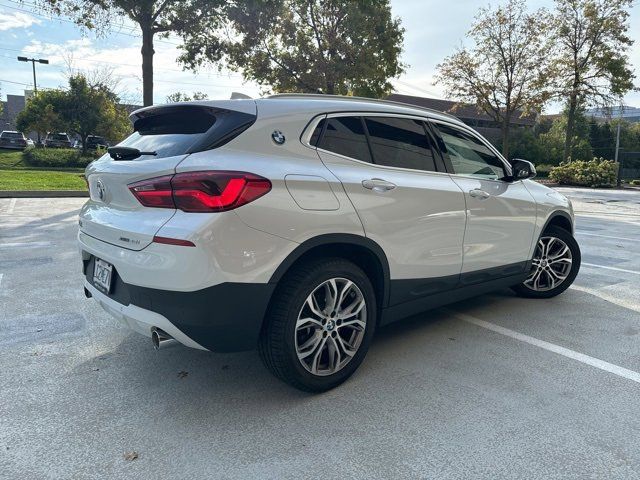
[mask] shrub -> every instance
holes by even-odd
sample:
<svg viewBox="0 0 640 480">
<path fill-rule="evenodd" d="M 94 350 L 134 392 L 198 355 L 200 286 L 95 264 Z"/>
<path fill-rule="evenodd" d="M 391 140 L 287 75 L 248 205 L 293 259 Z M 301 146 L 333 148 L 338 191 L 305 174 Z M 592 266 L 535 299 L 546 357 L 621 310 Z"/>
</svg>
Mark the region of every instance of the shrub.
<svg viewBox="0 0 640 480">
<path fill-rule="evenodd" d="M 616 185 L 618 169 L 618 164 L 612 161 L 601 158 L 594 158 L 590 161 L 582 161 L 578 160 L 574 161 L 563 162 L 557 167 L 553 168 L 549 174 L 550 179 L 560 184 L 579 186 L 598 187 L 610 187 Z"/>
<path fill-rule="evenodd" d="M 81 167 L 85 167 L 96 158 L 94 155 L 82 156 L 81 150 L 77 149 L 36 148 L 30 148 L 24 151 L 23 156 L 25 163 L 31 166 L 39 167 L 54 168 Z"/>
<path fill-rule="evenodd" d="M 640 186 L 640 179 L 635 179 L 630 181 L 630 184 L 634 186 Z"/>
<path fill-rule="evenodd" d="M 546 164 L 540 164 L 535 166 L 538 178 L 539 177 L 544 178 L 548 177 L 551 170 L 556 167 L 554 165 Z"/>
</svg>

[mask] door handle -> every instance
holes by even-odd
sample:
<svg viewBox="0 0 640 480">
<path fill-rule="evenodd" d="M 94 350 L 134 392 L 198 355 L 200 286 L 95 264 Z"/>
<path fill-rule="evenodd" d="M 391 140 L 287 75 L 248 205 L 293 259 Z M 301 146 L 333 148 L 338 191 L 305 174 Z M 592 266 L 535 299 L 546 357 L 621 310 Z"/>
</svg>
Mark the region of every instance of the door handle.
<svg viewBox="0 0 640 480">
<path fill-rule="evenodd" d="M 391 190 L 397 187 L 395 184 L 378 178 L 372 178 L 374 179 L 363 180 L 361 185 L 365 188 L 378 192 L 383 192 Z"/>
<path fill-rule="evenodd" d="M 474 198 L 481 199 L 479 200 L 484 200 L 488 199 L 491 195 L 491 194 L 483 190 L 479 189 L 473 189 L 469 191 L 469 195 Z"/>
</svg>

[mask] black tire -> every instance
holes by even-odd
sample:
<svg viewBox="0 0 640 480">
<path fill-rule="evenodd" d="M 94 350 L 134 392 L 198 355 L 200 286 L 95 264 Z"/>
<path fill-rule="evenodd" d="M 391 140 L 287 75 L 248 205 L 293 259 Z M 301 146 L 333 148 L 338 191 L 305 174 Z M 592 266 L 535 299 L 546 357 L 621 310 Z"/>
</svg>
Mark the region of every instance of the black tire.
<svg viewBox="0 0 640 480">
<path fill-rule="evenodd" d="M 581 254 L 579 246 L 576 240 L 567 230 L 553 226 L 548 226 L 541 236 L 539 240 L 548 237 L 553 237 L 558 239 L 565 243 L 571 252 L 571 267 L 565 279 L 554 288 L 541 291 L 533 289 L 524 282 L 511 288 L 520 296 L 528 298 L 549 298 L 554 297 L 560 294 L 570 287 L 579 272 L 581 261 Z M 536 270 L 536 266 L 532 265 L 531 275 Z M 534 260 L 538 251 L 537 246 L 534 255 Z"/>
<path fill-rule="evenodd" d="M 295 267 L 280 281 L 269 308 L 259 342 L 259 353 L 266 367 L 278 378 L 298 389 L 309 392 L 322 392 L 338 386 L 350 377 L 363 361 L 375 332 L 377 312 L 376 296 L 370 280 L 360 268 L 351 262 L 338 258 L 325 258 L 310 261 Z M 314 375 L 304 367 L 296 352 L 296 322 L 306 300 L 316 288 L 332 278 L 346 279 L 354 283 L 360 291 L 366 303 L 365 313 L 366 323 L 363 335 L 355 354 L 340 370 L 325 376 Z"/>
</svg>

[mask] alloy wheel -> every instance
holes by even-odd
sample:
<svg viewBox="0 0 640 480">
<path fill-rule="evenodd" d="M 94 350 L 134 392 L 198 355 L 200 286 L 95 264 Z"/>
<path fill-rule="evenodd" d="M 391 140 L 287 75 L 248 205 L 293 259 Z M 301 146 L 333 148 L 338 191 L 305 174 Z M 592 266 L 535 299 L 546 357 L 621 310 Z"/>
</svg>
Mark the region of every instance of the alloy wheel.
<svg viewBox="0 0 640 480">
<path fill-rule="evenodd" d="M 366 328 L 367 306 L 363 293 L 355 283 L 345 278 L 331 278 L 318 285 L 308 296 L 299 313 L 295 329 L 295 345 L 297 357 L 305 369 L 313 375 L 326 376 L 338 372 L 354 358 L 362 342 Z"/>
<path fill-rule="evenodd" d="M 573 260 L 571 251 L 568 245 L 562 240 L 556 237 L 547 236 L 541 238 L 538 242 L 532 263 L 532 269 L 530 275 L 524 283 L 525 286 L 533 290 L 542 292 L 551 290 L 563 283 L 570 274 Z"/>
</svg>

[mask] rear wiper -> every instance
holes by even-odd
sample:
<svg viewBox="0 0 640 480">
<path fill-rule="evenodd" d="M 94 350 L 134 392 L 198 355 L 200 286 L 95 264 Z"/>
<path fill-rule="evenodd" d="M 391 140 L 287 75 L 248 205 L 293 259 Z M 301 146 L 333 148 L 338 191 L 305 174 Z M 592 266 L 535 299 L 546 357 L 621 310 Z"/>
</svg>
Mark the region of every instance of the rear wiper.
<svg viewBox="0 0 640 480">
<path fill-rule="evenodd" d="M 157 152 L 153 151 L 149 152 L 140 151 L 139 149 L 128 147 L 111 147 L 106 150 L 113 159 L 117 161 L 126 160 L 132 160 L 144 155 L 156 156 Z"/>
</svg>

